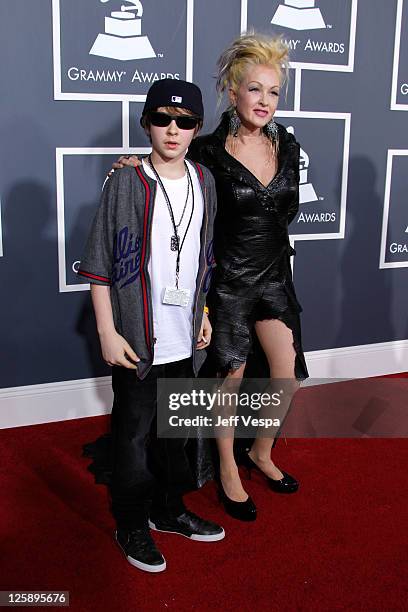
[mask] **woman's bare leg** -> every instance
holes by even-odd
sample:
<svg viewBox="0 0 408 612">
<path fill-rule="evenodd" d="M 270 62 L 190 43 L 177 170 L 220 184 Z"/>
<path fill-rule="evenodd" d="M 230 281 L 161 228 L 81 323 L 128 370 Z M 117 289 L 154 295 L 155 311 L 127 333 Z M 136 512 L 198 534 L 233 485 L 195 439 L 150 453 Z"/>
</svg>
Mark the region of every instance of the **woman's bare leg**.
<svg viewBox="0 0 408 612">
<path fill-rule="evenodd" d="M 288 410 L 292 398 L 298 386 L 295 376 L 295 362 L 296 354 L 293 344 L 293 337 L 292 332 L 282 321 L 275 319 L 270 320 L 256 321 L 255 328 L 257 335 L 268 361 L 271 379 L 285 379 L 285 391 L 287 406 Z M 274 479 L 280 479 L 284 476 L 271 459 L 271 450 L 274 438 L 260 437 L 255 439 L 249 454 L 251 458 L 266 475 Z"/>
<path fill-rule="evenodd" d="M 234 501 L 241 502 L 248 500 L 248 495 L 242 485 L 239 475 L 238 468 L 236 464 L 233 451 L 234 439 L 234 428 L 230 427 L 231 435 L 224 433 L 222 437 L 217 437 L 217 444 L 220 461 L 220 477 L 222 486 L 227 497 Z M 245 363 L 237 369 L 229 372 L 225 380 L 225 386 L 228 386 L 235 381 L 239 384 L 239 381 L 242 380 L 245 367 Z"/>
</svg>

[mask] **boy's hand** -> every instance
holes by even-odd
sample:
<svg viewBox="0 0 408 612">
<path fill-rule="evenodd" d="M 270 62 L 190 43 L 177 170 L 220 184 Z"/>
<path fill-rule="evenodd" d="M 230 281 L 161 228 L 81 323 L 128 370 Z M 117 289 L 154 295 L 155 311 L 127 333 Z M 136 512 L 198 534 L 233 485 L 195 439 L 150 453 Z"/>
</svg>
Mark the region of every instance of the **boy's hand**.
<svg viewBox="0 0 408 612">
<path fill-rule="evenodd" d="M 123 337 L 114 330 L 100 336 L 100 340 L 103 358 L 107 364 L 111 366 L 116 365 L 125 367 L 129 369 L 136 369 L 136 365 L 132 362 L 138 362 L 141 360 Z"/>
<path fill-rule="evenodd" d="M 209 346 L 211 339 L 212 331 L 212 327 L 206 313 L 204 312 L 201 326 L 196 347 L 198 351 Z"/>
<path fill-rule="evenodd" d="M 142 163 L 136 155 L 126 155 L 124 156 L 120 156 L 118 160 L 118 161 L 113 163 L 112 168 L 108 175 L 109 176 L 113 175 L 114 169 L 119 169 L 124 167 L 125 166 L 131 166 L 136 167 L 140 165 Z"/>
</svg>

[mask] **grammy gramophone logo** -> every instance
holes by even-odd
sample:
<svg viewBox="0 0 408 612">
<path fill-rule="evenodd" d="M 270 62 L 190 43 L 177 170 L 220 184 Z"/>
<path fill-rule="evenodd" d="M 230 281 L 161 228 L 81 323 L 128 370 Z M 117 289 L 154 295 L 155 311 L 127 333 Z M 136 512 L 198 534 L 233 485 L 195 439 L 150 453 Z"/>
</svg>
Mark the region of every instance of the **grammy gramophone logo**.
<svg viewBox="0 0 408 612">
<path fill-rule="evenodd" d="M 326 26 L 323 17 L 319 8 L 315 7 L 315 0 L 284 0 L 284 3 L 279 5 L 271 21 L 272 24 L 295 30 L 309 30 L 325 28 Z"/>
<path fill-rule="evenodd" d="M 302 204 L 317 201 L 318 199 L 316 192 L 312 183 L 308 182 L 308 172 L 310 161 L 308 154 L 300 147 L 299 172 L 300 177 L 299 180 L 299 203 Z M 289 126 L 287 129 L 288 133 L 294 134 L 294 130 L 293 126 Z"/>
<path fill-rule="evenodd" d="M 104 33 L 99 33 L 89 53 L 89 54 L 123 61 L 150 58 L 156 57 L 156 54 L 147 36 L 142 35 L 142 26 L 143 7 L 140 0 L 125 0 L 129 5 L 122 4 L 119 11 L 112 11 L 110 15 L 105 17 L 105 29 Z M 109 2 L 111 0 L 99 0 L 103 3 Z"/>
</svg>

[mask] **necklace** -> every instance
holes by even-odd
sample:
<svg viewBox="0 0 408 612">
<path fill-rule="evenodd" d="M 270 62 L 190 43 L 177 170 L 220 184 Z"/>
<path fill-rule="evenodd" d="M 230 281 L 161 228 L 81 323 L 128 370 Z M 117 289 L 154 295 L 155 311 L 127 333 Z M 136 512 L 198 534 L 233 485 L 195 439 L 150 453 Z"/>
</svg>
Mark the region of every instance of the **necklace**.
<svg viewBox="0 0 408 612">
<path fill-rule="evenodd" d="M 160 186 L 164 195 L 173 225 L 174 233 L 171 237 L 170 243 L 170 247 L 171 251 L 179 251 L 178 246 L 180 243 L 179 228 L 183 220 L 187 207 L 190 190 L 191 178 L 189 170 L 187 165 L 184 160 L 184 165 L 186 170 L 187 180 L 187 192 L 185 201 L 182 213 L 180 219 L 178 223 L 176 223 L 172 206 L 166 190 L 163 185 L 162 181 L 155 168 L 151 159 L 151 155 L 148 155 L 148 161 L 150 166 L 153 171 Z M 185 235 L 183 241 L 183 243 L 186 235 Z M 190 226 L 191 218 L 189 224 Z M 187 233 L 189 226 L 186 232 Z M 192 184 L 191 187 L 192 190 Z"/>
<path fill-rule="evenodd" d="M 194 211 L 194 207 L 195 203 L 194 198 L 194 190 L 190 173 L 187 163 L 184 162 L 188 179 L 187 196 L 183 211 L 182 216 L 178 224 L 176 225 L 173 211 L 169 197 L 160 177 L 151 159 L 151 154 L 148 157 L 149 164 L 163 193 L 172 223 L 174 231 L 174 235 L 171 236 L 170 247 L 171 251 L 177 251 L 176 270 L 176 287 L 178 290 L 178 286 L 180 267 L 180 258 L 182 249 L 188 232 L 190 227 Z M 180 225 L 186 209 L 190 188 L 191 184 L 192 204 L 191 213 L 183 239 L 180 242 L 180 237 L 178 234 L 178 228 Z"/>
<path fill-rule="evenodd" d="M 176 251 L 177 249 L 175 240 L 179 241 L 179 234 L 178 230 L 183 220 L 186 210 L 187 207 L 190 190 L 190 182 L 191 178 L 189 174 L 187 166 L 185 165 L 187 169 L 187 191 L 186 198 L 183 209 L 180 219 L 178 223 L 174 223 L 175 230 L 175 234 L 171 238 L 171 250 L 172 250 Z"/>
</svg>

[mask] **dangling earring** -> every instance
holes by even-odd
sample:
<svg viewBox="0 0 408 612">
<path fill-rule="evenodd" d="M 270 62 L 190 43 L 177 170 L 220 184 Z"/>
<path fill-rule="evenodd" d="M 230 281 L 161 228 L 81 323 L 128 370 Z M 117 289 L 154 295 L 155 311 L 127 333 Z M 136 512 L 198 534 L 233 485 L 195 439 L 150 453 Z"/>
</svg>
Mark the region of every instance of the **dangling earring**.
<svg viewBox="0 0 408 612">
<path fill-rule="evenodd" d="M 238 115 L 236 111 L 236 110 L 235 106 L 230 115 L 229 126 L 229 130 L 230 134 L 234 137 L 237 137 L 239 128 L 240 128 L 241 124 L 241 122 Z"/>
<path fill-rule="evenodd" d="M 273 118 L 264 126 L 264 130 L 266 134 L 274 143 L 277 141 L 278 137 L 278 128 L 276 123 Z"/>
</svg>

